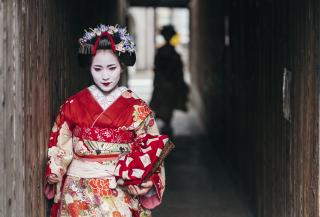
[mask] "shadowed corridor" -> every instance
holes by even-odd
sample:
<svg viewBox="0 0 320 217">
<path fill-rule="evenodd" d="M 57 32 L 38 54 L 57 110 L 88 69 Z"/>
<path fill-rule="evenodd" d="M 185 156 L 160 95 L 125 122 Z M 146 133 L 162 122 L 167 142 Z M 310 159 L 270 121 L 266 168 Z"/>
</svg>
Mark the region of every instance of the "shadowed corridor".
<svg viewBox="0 0 320 217">
<path fill-rule="evenodd" d="M 252 217 L 252 213 L 246 203 L 244 202 L 245 198 L 242 192 L 236 187 L 217 153 L 214 148 L 210 148 L 210 140 L 204 132 L 190 133 L 198 128 L 196 121 L 200 120 L 195 117 L 194 110 L 187 114 L 177 114 L 173 125 L 176 131 L 189 132 L 190 134 L 179 135 L 179 132 L 174 139 L 176 148 L 166 161 L 167 189 L 164 199 L 163 205 L 154 211 L 154 217 L 168 216 L 177 217 L 183 216 L 188 217 L 196 216 L 207 217 Z M 179 125 L 179 119 L 185 123 Z"/>
<path fill-rule="evenodd" d="M 0 217 L 45 217 L 50 204 L 43 196 L 43 180 L 47 158 L 49 135 L 54 118 L 65 99 L 93 83 L 88 70 L 80 68 L 77 60 L 78 39 L 83 33 L 83 29 L 102 23 L 127 25 L 129 32 L 136 36 L 137 31 L 149 33 L 148 40 L 137 39 L 143 63 L 152 69 L 157 29 L 153 27 L 158 21 L 155 15 L 161 7 L 182 8 L 190 15 L 188 19 L 189 45 L 184 44 L 184 53 L 191 90 L 189 113 L 176 112 L 173 121 L 176 148 L 166 161 L 167 187 L 162 205 L 154 210 L 154 217 L 167 216 L 234 217 L 319 217 L 319 158 L 320 28 L 320 2 L 316 0 L 243 0 L 159 0 L 155 1 L 137 0 L 47 1 L 7 0 L 0 1 L 0 139 L 0 170 L 2 177 L 0 181 Z M 148 101 L 150 97 L 152 82 L 142 75 L 133 78 L 127 70 L 122 77 L 122 85 L 127 83 L 137 94 Z M 136 15 L 140 21 L 134 20 L 129 10 L 133 7 L 144 7 L 144 13 Z M 168 17 L 179 16 L 172 12 Z M 149 16 L 155 19 L 144 19 Z"/>
<path fill-rule="evenodd" d="M 182 216 L 187 217 L 199 216 L 204 217 L 253 217 L 252 212 L 245 201 L 247 199 L 239 188 L 235 184 L 232 176 L 225 167 L 221 160 L 219 155 L 211 144 L 212 142 L 206 132 L 205 127 L 195 109 L 190 104 L 188 113 L 179 111 L 175 111 L 172 123 L 175 135 L 172 139 L 176 146 L 165 162 L 167 187 L 162 205 L 153 211 L 153 217 L 160 217 L 167 216 L 178 217 Z M 148 102 L 150 100 L 152 91 L 152 73 L 148 72 L 144 72 L 129 78 L 129 87 L 138 95 Z M 161 122 L 157 124 L 161 126 Z"/>
</svg>

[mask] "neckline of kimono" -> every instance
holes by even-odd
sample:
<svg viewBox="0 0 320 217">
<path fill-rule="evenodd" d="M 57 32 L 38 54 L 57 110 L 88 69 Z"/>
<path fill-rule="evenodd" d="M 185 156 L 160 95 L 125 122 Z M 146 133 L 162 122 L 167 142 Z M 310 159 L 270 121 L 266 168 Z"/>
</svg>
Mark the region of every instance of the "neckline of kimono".
<svg viewBox="0 0 320 217">
<path fill-rule="evenodd" d="M 103 112 L 107 111 L 110 107 L 122 97 L 123 93 L 128 91 L 128 89 L 127 89 L 118 96 L 108 107 L 104 109 L 97 100 L 94 96 L 89 89 L 89 87 L 86 88 L 89 93 L 90 96 L 96 104 L 101 110 Z M 116 87 L 119 88 L 121 87 Z"/>
<path fill-rule="evenodd" d="M 123 97 L 123 93 L 130 91 L 127 89 L 118 97 L 105 109 L 103 109 L 99 103 L 92 94 L 90 90 L 87 87 L 86 89 L 89 93 L 90 96 L 94 102 L 99 107 L 101 111 L 99 115 L 96 117 L 94 121 L 91 125 L 91 127 L 95 127 L 94 126 L 97 121 L 101 116 L 102 115 L 111 108 L 112 108 L 112 107 L 117 101 Z"/>
</svg>

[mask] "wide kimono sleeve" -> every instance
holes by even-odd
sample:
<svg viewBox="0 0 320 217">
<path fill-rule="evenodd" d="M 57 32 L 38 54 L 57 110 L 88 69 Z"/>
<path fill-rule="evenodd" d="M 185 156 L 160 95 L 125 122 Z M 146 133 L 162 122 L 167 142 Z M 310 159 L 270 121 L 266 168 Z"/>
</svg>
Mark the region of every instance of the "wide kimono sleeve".
<svg viewBox="0 0 320 217">
<path fill-rule="evenodd" d="M 68 167 L 72 160 L 73 155 L 72 146 L 72 130 L 73 124 L 70 117 L 70 102 L 68 99 L 65 104 L 62 105 L 53 125 L 50 135 L 48 149 L 48 159 L 46 168 L 45 181 L 45 194 L 49 200 L 54 197 L 54 202 L 56 203 L 60 201 L 60 193 L 63 179 Z M 61 181 L 55 184 L 49 184 L 47 181 L 47 177 L 52 174 L 54 174 L 59 177 Z"/>
<path fill-rule="evenodd" d="M 159 205 L 161 203 L 163 195 L 165 188 L 165 172 L 164 163 L 162 163 L 157 172 L 150 177 L 151 181 L 153 182 L 154 186 L 146 195 L 140 197 L 140 202 L 142 206 L 148 209 L 152 209 Z M 146 118 L 139 126 L 136 130 L 136 134 L 138 137 L 141 136 L 148 134 L 153 135 L 159 135 L 159 131 L 156 124 L 153 114 L 154 113 L 150 113 Z"/>
</svg>

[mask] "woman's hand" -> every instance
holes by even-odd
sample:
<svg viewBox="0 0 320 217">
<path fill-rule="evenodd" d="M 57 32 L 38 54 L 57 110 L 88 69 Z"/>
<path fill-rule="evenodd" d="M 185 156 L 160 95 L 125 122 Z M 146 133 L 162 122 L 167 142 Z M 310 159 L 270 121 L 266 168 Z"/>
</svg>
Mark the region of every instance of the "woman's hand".
<svg viewBox="0 0 320 217">
<path fill-rule="evenodd" d="M 141 195 L 145 195 L 153 186 L 153 182 L 149 180 L 150 181 L 143 182 L 140 187 L 136 185 L 129 185 L 128 188 L 128 192 L 132 195 L 136 196 Z"/>
<path fill-rule="evenodd" d="M 47 182 L 50 184 L 54 184 L 60 181 L 61 181 L 59 177 L 58 176 L 54 174 L 50 174 L 47 178 Z"/>
</svg>

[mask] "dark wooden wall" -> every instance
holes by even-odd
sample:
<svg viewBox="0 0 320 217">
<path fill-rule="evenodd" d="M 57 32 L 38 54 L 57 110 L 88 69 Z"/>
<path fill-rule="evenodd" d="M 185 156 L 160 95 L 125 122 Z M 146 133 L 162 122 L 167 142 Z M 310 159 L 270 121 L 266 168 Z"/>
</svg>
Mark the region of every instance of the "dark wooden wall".
<svg viewBox="0 0 320 217">
<path fill-rule="evenodd" d="M 90 73 L 78 67 L 77 59 L 78 39 L 83 33 L 83 29 L 102 23 L 113 24 L 117 23 L 124 24 L 124 20 L 125 14 L 126 1 L 97 1 L 65 1 L 61 0 L 53 1 L 1 0 L 0 5 L 0 85 L 2 89 L 0 94 L 1 100 L 0 136 L 1 140 L 0 149 L 1 155 L 0 159 L 2 163 L 0 167 L 1 176 L 5 175 L 5 179 L 0 179 L 0 216 L 30 216 L 34 217 L 46 216 L 47 210 L 47 203 L 42 192 L 44 170 L 46 161 L 48 137 L 55 116 L 64 99 L 91 83 Z"/>
<path fill-rule="evenodd" d="M 208 126 L 214 130 L 211 132 L 215 142 L 220 143 L 222 138 L 223 128 L 223 116 L 221 115 L 223 111 L 223 95 L 224 89 L 223 78 L 224 58 L 223 60 L 224 48 L 224 7 L 223 1 L 216 1 L 205 0 L 201 1 L 191 1 L 190 8 L 191 17 L 190 34 L 190 66 L 192 82 L 192 97 L 192 102 Z M 210 120 L 216 120 L 213 122 Z"/>
<path fill-rule="evenodd" d="M 191 10 L 194 15 L 192 19 L 192 49 L 191 61 L 193 77 L 198 94 L 201 110 L 216 147 L 220 152 L 235 178 L 239 176 L 238 183 L 245 191 L 249 203 L 258 217 L 319 217 L 319 126 L 319 2 L 314 0 L 298 1 L 249 0 L 245 1 L 238 0 L 222 1 L 194 1 Z M 291 122 L 285 119 L 283 113 L 283 73 L 286 69 L 292 73 L 290 104 L 291 114 Z M 224 46 L 223 37 L 216 31 L 220 31 L 225 19 L 229 20 L 230 46 Z M 223 14 L 214 7 L 224 8 Z M 223 69 L 217 64 L 223 63 Z M 205 10 L 208 6 L 213 10 Z"/>
</svg>

